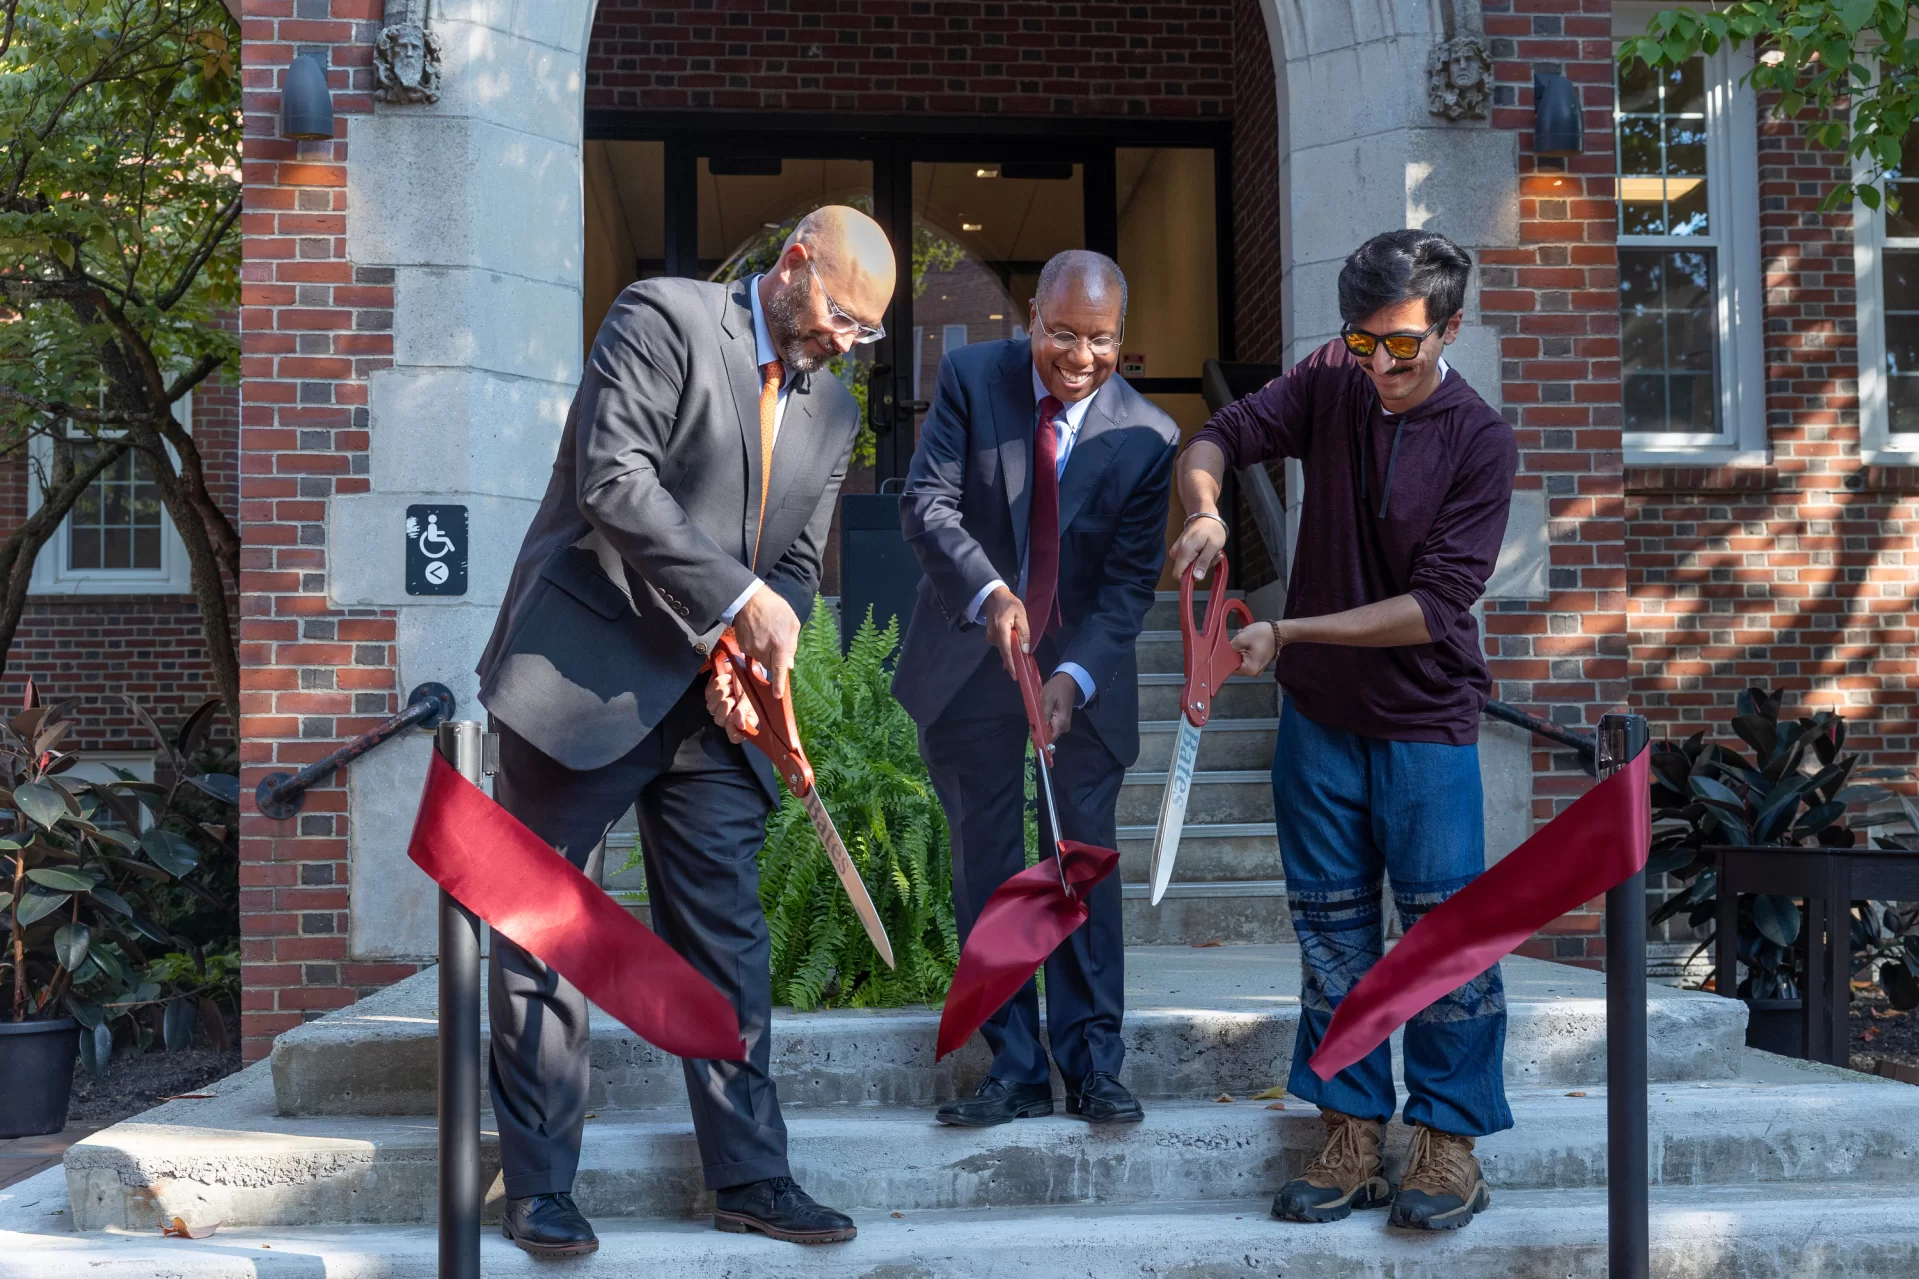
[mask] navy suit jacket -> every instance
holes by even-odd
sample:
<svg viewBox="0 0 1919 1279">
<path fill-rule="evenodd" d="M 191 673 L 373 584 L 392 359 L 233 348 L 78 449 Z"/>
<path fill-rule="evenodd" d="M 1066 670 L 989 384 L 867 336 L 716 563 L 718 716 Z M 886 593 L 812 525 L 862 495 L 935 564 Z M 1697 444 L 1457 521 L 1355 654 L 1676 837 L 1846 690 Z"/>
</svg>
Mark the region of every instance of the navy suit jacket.
<svg viewBox="0 0 1919 1279">
<path fill-rule="evenodd" d="M 925 572 L 907 628 L 893 686 L 896 696 L 921 726 L 935 722 L 990 652 L 986 628 L 966 616 L 973 599 L 995 577 L 1019 589 L 1029 527 L 1037 414 L 1029 341 L 1016 339 L 966 346 L 946 355 L 907 479 L 901 507 L 902 528 Z M 1178 431 L 1172 419 L 1115 375 L 1099 389 L 1082 422 L 1060 482 L 1060 553 L 1058 595 L 1063 623 L 1050 639 L 1058 661 L 1074 661 L 1092 676 L 1096 692 L 1079 714 L 1121 763 L 1130 766 L 1138 754 L 1138 694 L 1134 644 L 1154 596 L 1165 552 L 1165 529 Z"/>
</svg>

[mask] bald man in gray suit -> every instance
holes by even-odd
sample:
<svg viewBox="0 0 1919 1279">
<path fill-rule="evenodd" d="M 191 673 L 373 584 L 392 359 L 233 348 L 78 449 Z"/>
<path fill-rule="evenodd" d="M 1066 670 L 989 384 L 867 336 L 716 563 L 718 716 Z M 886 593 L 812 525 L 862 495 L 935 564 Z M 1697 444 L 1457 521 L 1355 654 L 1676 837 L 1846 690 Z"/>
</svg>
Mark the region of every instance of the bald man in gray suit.
<svg viewBox="0 0 1919 1279">
<path fill-rule="evenodd" d="M 875 340 L 895 282 L 895 253 L 876 224 L 855 209 L 830 205 L 805 217 L 767 273 L 727 285 L 680 279 L 644 280 L 623 292 L 598 332 L 541 507 L 526 536 L 492 637 L 480 662 L 481 694 L 501 737 L 495 798 L 533 831 L 582 868 L 625 809 L 637 808 L 654 930 L 734 1003 L 748 1052 L 745 1062 L 683 1062 L 706 1184 L 716 1192 L 715 1226 L 809 1244 L 853 1238 L 851 1218 L 814 1202 L 788 1175 L 786 1133 L 769 1067 L 769 936 L 758 898 L 757 856 L 779 788 L 766 758 L 740 745 L 741 712 L 727 678 L 708 674 L 711 650 L 727 626 L 784 692 L 802 622 L 816 595 L 823 549 L 859 421 L 855 400 L 824 366 L 857 343 Z M 507 1195 L 502 1232 L 535 1256 L 576 1256 L 598 1248 L 594 1232 L 571 1198 L 589 1084 L 587 1006 L 579 992 L 530 954 L 496 934 L 490 959 L 491 1084 Z"/>
</svg>

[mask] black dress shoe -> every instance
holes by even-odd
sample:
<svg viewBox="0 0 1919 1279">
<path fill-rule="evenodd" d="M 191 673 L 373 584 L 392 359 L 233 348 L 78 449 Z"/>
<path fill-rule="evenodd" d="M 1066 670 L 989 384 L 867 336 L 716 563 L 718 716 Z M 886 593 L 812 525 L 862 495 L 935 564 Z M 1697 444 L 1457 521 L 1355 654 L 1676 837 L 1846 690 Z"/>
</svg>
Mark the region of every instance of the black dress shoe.
<svg viewBox="0 0 1919 1279">
<path fill-rule="evenodd" d="M 555 1193 L 506 1200 L 501 1223 L 503 1235 L 529 1254 L 541 1257 L 561 1257 L 587 1255 L 597 1250 L 599 1243 L 593 1230 L 568 1193 Z"/>
<path fill-rule="evenodd" d="M 1017 1119 L 1050 1116 L 1054 1111 L 1050 1081 L 1033 1084 L 1016 1084 L 990 1076 L 981 1083 L 972 1096 L 955 1100 L 942 1105 L 937 1112 L 939 1122 L 950 1125 L 976 1127 L 994 1126 Z"/>
<path fill-rule="evenodd" d="M 857 1232 L 851 1217 L 817 1203 L 790 1177 L 781 1176 L 718 1190 L 714 1220 L 716 1229 L 734 1234 L 756 1231 L 782 1241 L 806 1244 L 841 1242 L 853 1239 Z"/>
<path fill-rule="evenodd" d="M 1078 1117 L 1093 1123 L 1135 1123 L 1143 1120 L 1143 1108 L 1127 1089 L 1109 1072 L 1095 1072 L 1077 1086 L 1068 1080 L 1066 1096 L 1066 1111 L 1069 1116 Z"/>
</svg>

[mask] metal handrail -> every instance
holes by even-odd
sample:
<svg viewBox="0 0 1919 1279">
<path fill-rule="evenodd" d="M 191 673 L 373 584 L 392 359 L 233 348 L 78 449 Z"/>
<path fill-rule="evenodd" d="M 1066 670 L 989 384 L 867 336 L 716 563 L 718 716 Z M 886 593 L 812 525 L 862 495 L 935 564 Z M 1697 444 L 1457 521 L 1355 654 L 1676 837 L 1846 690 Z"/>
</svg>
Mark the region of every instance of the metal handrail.
<svg viewBox="0 0 1919 1279">
<path fill-rule="evenodd" d="M 431 729 L 452 718 L 457 705 L 452 691 L 442 684 L 428 681 L 411 691 L 406 709 L 294 773 L 274 772 L 263 778 L 256 789 L 256 805 L 262 814 L 274 820 L 286 820 L 296 815 L 302 807 L 306 790 L 331 776 L 340 767 L 364 755 L 391 738 L 415 726 Z"/>
<path fill-rule="evenodd" d="M 1582 764 L 1589 773 L 1597 772 L 1597 746 L 1594 739 L 1550 723 L 1498 700 L 1488 700 L 1484 708 L 1484 715 L 1509 724 L 1526 729 L 1536 735 L 1572 748 L 1580 753 Z"/>
</svg>

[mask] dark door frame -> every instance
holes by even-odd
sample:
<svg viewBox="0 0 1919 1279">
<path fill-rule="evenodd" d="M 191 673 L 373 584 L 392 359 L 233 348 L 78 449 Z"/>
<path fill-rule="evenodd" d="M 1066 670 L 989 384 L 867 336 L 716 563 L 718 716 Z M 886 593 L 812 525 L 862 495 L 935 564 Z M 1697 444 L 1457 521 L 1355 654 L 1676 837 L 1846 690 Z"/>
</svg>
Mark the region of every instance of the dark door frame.
<svg viewBox="0 0 1919 1279">
<path fill-rule="evenodd" d="M 697 276 L 697 162 L 701 156 L 743 160 L 766 158 L 866 160 L 873 165 L 875 210 L 896 249 L 900 279 L 910 279 L 913 162 L 1064 161 L 1083 165 L 1086 246 L 1118 257 L 1116 151 L 1123 147 L 1187 147 L 1212 150 L 1214 158 L 1219 359 L 1235 359 L 1232 211 L 1231 122 L 910 115 L 884 116 L 814 116 L 791 112 L 587 110 L 583 136 L 590 140 L 646 140 L 664 143 L 666 273 Z M 912 432 L 894 429 L 912 421 L 910 368 L 893 356 L 891 336 L 876 351 L 876 364 L 890 370 L 890 379 L 878 376 L 869 389 L 869 411 L 877 445 L 876 479 L 904 476 L 911 451 Z M 1201 378 L 1129 378 L 1144 393 L 1201 393 Z M 885 322 L 889 335 L 911 334 L 911 290 L 897 290 Z"/>
</svg>

